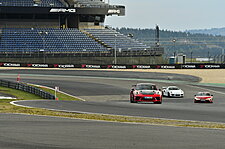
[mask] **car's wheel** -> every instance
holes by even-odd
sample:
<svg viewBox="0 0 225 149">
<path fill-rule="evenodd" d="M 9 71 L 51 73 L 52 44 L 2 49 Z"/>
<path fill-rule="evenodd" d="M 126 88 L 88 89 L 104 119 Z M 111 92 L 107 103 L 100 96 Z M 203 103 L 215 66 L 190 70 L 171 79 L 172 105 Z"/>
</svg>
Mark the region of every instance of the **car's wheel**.
<svg viewBox="0 0 225 149">
<path fill-rule="evenodd" d="M 199 103 L 199 101 L 195 100 L 194 99 L 194 103 Z"/>
<path fill-rule="evenodd" d="M 205 101 L 208 103 L 213 103 L 213 101 Z"/>
<path fill-rule="evenodd" d="M 130 96 L 130 103 L 136 103 L 138 102 L 134 100 L 134 95 L 132 93 Z"/>
<path fill-rule="evenodd" d="M 162 101 L 156 101 L 158 102 L 154 102 L 154 104 L 162 104 Z"/>
<path fill-rule="evenodd" d="M 130 103 L 134 103 L 134 97 L 131 93 L 130 96 Z"/>
<path fill-rule="evenodd" d="M 168 93 L 168 97 L 171 97 L 170 93 Z"/>
</svg>

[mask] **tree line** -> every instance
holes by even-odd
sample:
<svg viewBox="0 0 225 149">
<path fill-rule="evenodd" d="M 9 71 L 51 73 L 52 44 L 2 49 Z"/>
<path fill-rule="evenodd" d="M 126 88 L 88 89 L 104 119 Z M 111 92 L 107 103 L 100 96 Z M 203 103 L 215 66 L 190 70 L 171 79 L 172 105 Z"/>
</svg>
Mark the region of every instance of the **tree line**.
<svg viewBox="0 0 225 149">
<path fill-rule="evenodd" d="M 175 53 L 182 53 L 188 56 L 189 58 L 192 54 L 193 57 L 203 57 L 214 56 L 218 56 L 222 54 L 222 50 L 225 49 L 225 36 L 218 36 L 207 34 L 195 33 L 185 32 L 181 32 L 165 30 L 160 30 L 160 46 L 164 47 L 165 49 L 165 56 L 171 56 Z M 133 34 L 133 38 L 149 46 L 155 46 L 156 42 L 155 33 L 155 29 L 145 29 L 123 28 L 116 28 L 117 31 L 125 35 Z"/>
</svg>

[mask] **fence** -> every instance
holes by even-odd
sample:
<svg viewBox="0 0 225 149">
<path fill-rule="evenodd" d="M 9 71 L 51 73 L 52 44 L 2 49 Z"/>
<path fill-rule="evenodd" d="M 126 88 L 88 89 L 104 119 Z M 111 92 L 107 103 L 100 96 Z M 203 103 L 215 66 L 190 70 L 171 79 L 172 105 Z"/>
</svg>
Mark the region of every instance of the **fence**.
<svg viewBox="0 0 225 149">
<path fill-rule="evenodd" d="M 2 64 L 0 61 L 0 68 L 3 67 L 21 67 L 40 68 L 84 68 L 103 69 L 225 69 L 225 64 L 208 63 L 204 63 L 200 64 L 199 63 L 183 64 L 162 64 L 144 65 L 119 65 L 121 64 L 115 65 L 108 65 L 90 64 L 55 64 L 37 63 L 28 63 L 30 64 L 22 63 L 7 63 L 3 62 Z"/>
<path fill-rule="evenodd" d="M 34 94 L 41 97 L 45 99 L 55 99 L 55 96 L 49 93 L 35 87 L 20 83 L 13 82 L 4 80 L 0 80 L 0 86 L 10 88 L 19 90 L 24 91 L 29 93 Z"/>
</svg>

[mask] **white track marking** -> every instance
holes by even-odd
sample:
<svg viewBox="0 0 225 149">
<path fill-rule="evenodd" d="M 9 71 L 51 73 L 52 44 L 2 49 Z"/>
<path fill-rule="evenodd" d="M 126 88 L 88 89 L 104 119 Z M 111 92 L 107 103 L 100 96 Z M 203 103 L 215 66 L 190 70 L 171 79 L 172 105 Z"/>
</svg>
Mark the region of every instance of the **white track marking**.
<svg viewBox="0 0 225 149">
<path fill-rule="evenodd" d="M 106 115 L 104 116 L 119 116 L 130 117 L 147 118 L 153 119 L 166 120 L 185 121 L 183 122 L 197 122 L 212 123 L 221 124 L 225 124 L 225 123 L 219 122 L 215 122 L 199 121 L 191 120 L 175 119 L 162 118 L 150 117 L 135 116 L 121 115 L 112 114 L 96 113 L 89 112 L 75 111 L 63 110 L 55 109 L 41 108 L 39 109 L 44 109 L 53 111 L 64 112 L 72 113 L 87 114 Z M 20 105 L 14 102 L 24 102 L 22 101 L 13 101 L 11 102 L 10 103 L 10 104 L 21 107 L 30 108 L 38 108 L 36 107 L 26 106 Z M 172 126 L 174 125 L 170 125 L 156 124 L 151 124 L 149 125 L 155 125 L 168 126 Z M 132 124 L 143 124 L 145 123 L 141 123 L 129 122 Z M 28 101 L 39 101 L 37 100 L 25 100 Z M 93 120 L 96 121 L 105 121 L 103 120 Z M 123 123 L 130 123 L 128 122 L 120 122 Z M 181 126 L 173 126 L 175 127 L 179 127 Z M 206 129 L 208 128 L 204 128 L 202 129 Z M 85 120 L 86 120 L 88 119 L 83 119 Z M 42 101 L 44 100 L 39 100 Z M 79 119 L 80 119 L 80 118 L 76 118 Z M 216 127 L 215 129 L 217 129 Z M 82 119 L 84 118 L 81 118 Z"/>
</svg>

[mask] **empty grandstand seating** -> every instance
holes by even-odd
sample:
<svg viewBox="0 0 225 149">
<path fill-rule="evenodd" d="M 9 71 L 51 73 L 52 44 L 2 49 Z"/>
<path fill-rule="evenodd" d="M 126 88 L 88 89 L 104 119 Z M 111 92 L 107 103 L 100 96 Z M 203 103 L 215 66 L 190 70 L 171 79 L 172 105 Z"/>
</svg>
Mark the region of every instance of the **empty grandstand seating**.
<svg viewBox="0 0 225 149">
<path fill-rule="evenodd" d="M 67 29 L 45 28 L 1 28 L 0 47 L 0 52 L 21 52 L 25 53 L 38 52 L 43 51 L 52 53 L 57 52 L 65 53 L 72 52 L 97 52 L 108 51 L 108 49 L 112 49 L 116 46 L 117 49 L 121 49 L 121 51 L 144 50 L 148 48 L 147 46 L 131 38 L 119 33 L 114 30 L 106 29 L 85 29 L 86 35 L 77 29 Z"/>
<path fill-rule="evenodd" d="M 35 6 L 40 7 L 66 7 L 58 0 L 0 0 L 0 6 L 14 6 L 29 7 Z"/>
<path fill-rule="evenodd" d="M 117 32 L 117 31 L 110 29 L 85 29 L 86 33 L 87 32 L 101 42 L 107 44 L 109 47 L 114 48 L 116 46 L 117 49 L 120 49 L 125 51 L 136 50 L 144 50 L 148 48 L 150 48 L 143 44 L 138 41 L 124 35 Z"/>
<path fill-rule="evenodd" d="M 40 28 L 39 29 L 35 28 L 5 28 L 1 30 L 0 48 L 0 52 L 21 52 L 25 53 L 34 52 L 41 52 L 39 51 L 52 52 L 50 53 L 57 52 L 65 53 L 72 52 L 92 52 L 107 51 L 107 49 L 97 42 L 81 32 L 77 29 L 66 29 Z"/>
</svg>

